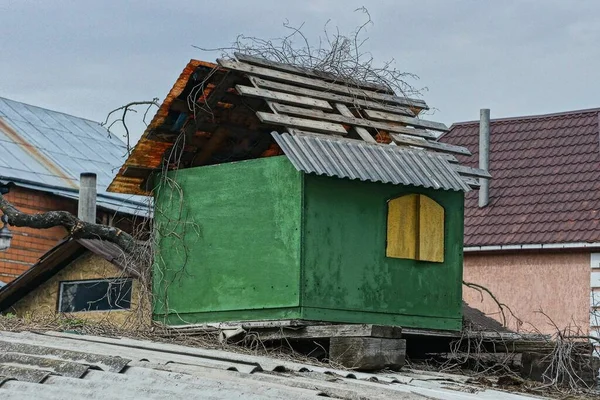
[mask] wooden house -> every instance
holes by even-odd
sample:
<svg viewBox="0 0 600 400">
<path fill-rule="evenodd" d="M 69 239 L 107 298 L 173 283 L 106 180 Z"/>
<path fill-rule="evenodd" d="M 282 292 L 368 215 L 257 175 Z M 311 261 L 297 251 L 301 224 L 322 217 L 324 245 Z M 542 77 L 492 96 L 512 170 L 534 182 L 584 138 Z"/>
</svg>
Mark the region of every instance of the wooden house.
<svg viewBox="0 0 600 400">
<path fill-rule="evenodd" d="M 20 318 L 35 320 L 43 320 L 59 316 L 67 316 L 80 321 L 109 323 L 117 327 L 132 328 L 149 324 L 149 295 L 145 288 L 145 275 L 142 271 L 133 269 L 122 250 L 113 243 L 95 239 L 67 239 L 54 247 L 45 254 L 28 270 L 0 290 L 0 313 L 14 315 Z"/>
<path fill-rule="evenodd" d="M 396 96 L 390 89 L 371 83 L 349 82 L 335 76 L 239 54 L 235 60 L 219 60 L 217 64 L 190 60 L 141 139 L 109 187 L 109 191 L 154 196 L 158 248 L 153 276 L 154 318 L 172 324 L 244 320 L 298 319 L 335 322 L 366 323 L 455 330 L 461 329 L 463 194 L 487 172 L 459 165 L 453 154 L 470 154 L 466 148 L 436 142 L 436 138 L 447 126 L 417 117 L 427 106 L 423 101 Z"/>
<path fill-rule="evenodd" d="M 86 172 L 96 173 L 97 177 L 97 222 L 119 227 L 127 232 L 133 232 L 148 215 L 148 198 L 107 193 L 106 189 L 127 152 L 126 144 L 115 135 L 111 135 L 100 123 L 0 97 L 0 193 L 18 209 L 27 213 L 40 213 L 50 211 L 62 210 L 77 214 L 80 174 Z M 0 286 L 11 281 L 30 268 L 43 255 L 64 239 L 68 234 L 67 230 L 59 226 L 48 229 L 37 229 L 11 226 L 12 243 L 8 250 L 0 252 Z"/>
</svg>

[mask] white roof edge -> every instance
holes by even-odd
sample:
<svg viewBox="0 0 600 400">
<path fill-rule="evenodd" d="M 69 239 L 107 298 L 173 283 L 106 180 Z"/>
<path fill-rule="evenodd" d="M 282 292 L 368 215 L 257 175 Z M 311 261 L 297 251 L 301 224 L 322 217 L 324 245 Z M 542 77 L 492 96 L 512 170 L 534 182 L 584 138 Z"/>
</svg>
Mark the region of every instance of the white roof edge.
<svg viewBox="0 0 600 400">
<path fill-rule="evenodd" d="M 600 247 L 600 242 L 571 242 L 569 243 L 536 244 L 498 245 L 486 246 L 474 246 L 464 247 L 464 252 L 479 252 L 490 251 L 513 250 L 547 249 L 590 248 Z"/>
</svg>

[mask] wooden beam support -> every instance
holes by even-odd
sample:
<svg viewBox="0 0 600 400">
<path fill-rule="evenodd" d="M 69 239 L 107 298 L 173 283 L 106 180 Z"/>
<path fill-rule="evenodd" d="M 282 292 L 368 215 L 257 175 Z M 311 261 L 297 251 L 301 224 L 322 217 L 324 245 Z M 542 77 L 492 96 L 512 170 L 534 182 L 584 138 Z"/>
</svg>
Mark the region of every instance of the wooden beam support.
<svg viewBox="0 0 600 400">
<path fill-rule="evenodd" d="M 402 106 L 417 107 L 423 109 L 428 109 L 426 103 L 418 99 L 403 98 L 398 96 L 381 93 L 371 91 L 328 82 L 322 80 L 310 78 L 285 72 L 278 71 L 271 69 L 252 65 L 241 62 L 232 61 L 218 58 L 217 62 L 223 67 L 240 72 L 286 82 L 290 82 L 297 85 L 325 91 L 331 91 L 339 94 L 355 96 L 361 98 L 381 101 Z"/>
<path fill-rule="evenodd" d="M 440 131 L 445 132 L 449 130 L 445 124 L 437 122 L 408 117 L 395 114 L 392 114 L 380 111 L 368 110 L 364 110 L 364 113 L 370 118 L 376 120 L 383 121 L 400 123 L 416 127 Z"/>
<path fill-rule="evenodd" d="M 461 175 L 478 178 L 485 178 L 490 179 L 492 178 L 491 174 L 487 171 L 482 169 L 469 167 L 460 165 L 454 165 L 453 168 L 456 171 Z"/>
<path fill-rule="evenodd" d="M 366 324 L 349 324 L 345 325 L 321 325 L 307 326 L 296 328 L 281 328 L 261 329 L 257 331 L 262 341 L 290 339 L 312 339 L 342 337 L 371 337 L 395 339 L 400 339 L 402 330 L 400 327 L 386 326 Z"/>
<path fill-rule="evenodd" d="M 275 103 L 273 103 L 272 108 L 280 113 L 332 122 L 336 122 L 353 126 L 358 126 L 384 130 L 391 132 L 401 133 L 426 138 L 434 138 L 437 136 L 430 132 L 389 123 L 383 122 L 372 121 L 365 119 L 352 116 L 346 116 L 337 114 L 327 113 L 318 110 L 314 110 L 297 107 Z"/>
<path fill-rule="evenodd" d="M 365 142 L 372 143 L 378 143 L 365 128 L 357 126 L 353 126 L 352 128 L 356 134 L 362 138 Z M 335 108 L 339 111 L 342 116 L 355 118 L 351 112 L 346 105 L 339 103 L 335 103 Z"/>
<path fill-rule="evenodd" d="M 290 128 L 306 129 L 317 132 L 340 135 L 347 135 L 347 132 L 342 125 L 326 122 L 300 118 L 292 117 L 285 115 L 281 115 L 264 112 L 256 112 L 257 115 L 261 122 L 268 124 L 284 126 Z"/>
<path fill-rule="evenodd" d="M 450 163 L 454 164 L 458 164 L 459 161 L 458 160 L 454 155 L 447 153 L 437 153 L 438 156 L 445 159 Z"/>
<path fill-rule="evenodd" d="M 407 145 L 430 149 L 442 152 L 449 153 L 471 156 L 471 152 L 467 148 L 439 142 L 426 140 L 412 136 L 390 133 L 391 136 L 395 143 L 403 145 Z"/>
<path fill-rule="evenodd" d="M 472 188 L 478 188 L 480 187 L 480 183 L 479 179 L 471 177 L 463 176 L 462 175 L 462 180 L 469 186 Z"/>
<path fill-rule="evenodd" d="M 387 368 L 394 370 L 398 370 L 404 365 L 406 352 L 406 340 L 402 339 L 372 338 L 370 337 L 332 337 L 330 341 L 329 359 L 348 368 L 359 370 L 381 370 Z"/>
<path fill-rule="evenodd" d="M 411 108 L 392 106 L 379 102 L 366 100 L 362 98 L 353 97 L 336 94 L 331 92 L 309 89 L 283 83 L 276 82 L 255 77 L 250 77 L 250 80 L 256 87 L 275 90 L 281 92 L 289 93 L 309 97 L 345 104 L 349 106 L 375 109 L 410 116 L 415 116 L 414 112 L 409 109 Z"/>
<path fill-rule="evenodd" d="M 333 83 L 338 82 L 344 82 L 359 88 L 390 94 L 394 94 L 390 88 L 372 82 L 356 81 L 347 80 L 328 72 L 313 70 L 315 69 L 305 68 L 290 64 L 277 62 L 254 56 L 244 54 L 236 51 L 234 54 L 237 60 L 250 64 L 269 68 L 298 75 L 311 77 L 328 81 Z"/>
<path fill-rule="evenodd" d="M 264 89 L 255 88 L 241 85 L 237 85 L 236 89 L 240 95 L 260 98 L 269 101 L 276 101 L 284 103 L 301 105 L 326 110 L 334 110 L 327 101 L 301 96 Z"/>
</svg>

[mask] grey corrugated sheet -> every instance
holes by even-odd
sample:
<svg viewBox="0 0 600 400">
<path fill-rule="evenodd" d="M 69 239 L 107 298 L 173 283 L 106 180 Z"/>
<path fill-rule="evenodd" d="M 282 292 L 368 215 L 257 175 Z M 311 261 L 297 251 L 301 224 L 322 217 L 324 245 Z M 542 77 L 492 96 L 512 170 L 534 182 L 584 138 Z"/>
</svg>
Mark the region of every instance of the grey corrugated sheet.
<svg viewBox="0 0 600 400">
<path fill-rule="evenodd" d="M 447 160 L 435 153 L 403 147 L 372 144 L 356 140 L 340 138 L 316 134 L 295 132 L 294 134 L 272 132 L 272 135 L 296 169 L 309 173 L 375 182 L 409 185 L 428 188 L 461 191 L 467 192 L 471 189 L 464 182 L 458 173 L 452 169 Z"/>
<path fill-rule="evenodd" d="M 38 184 L 44 188 L 50 187 L 67 189 L 70 197 L 77 196 L 77 191 L 73 194 L 72 190 L 79 188 L 79 175 L 83 172 L 92 172 L 97 174 L 98 184 L 97 190 L 100 197 L 104 197 L 104 206 L 109 209 L 129 214 L 146 214 L 149 207 L 144 207 L 145 199 L 140 196 L 123 195 L 105 192 L 118 169 L 122 164 L 127 153 L 125 144 L 115 135 L 109 135 L 107 130 L 95 122 L 0 97 L 0 119 L 22 139 L 23 143 L 18 143 L 11 135 L 0 128 L 0 179 L 13 182 L 18 185 L 25 183 L 32 185 Z M 60 176 L 35 154 L 39 153 L 65 176 Z"/>
<path fill-rule="evenodd" d="M 465 376 L 411 370 L 374 374 L 360 373 L 298 363 L 273 358 L 154 342 L 52 332 L 42 333 L 28 333 L 0 332 L 0 350 L 14 354 L 6 358 L 12 361 L 4 371 L 14 376 L 0 376 L 0 399 L 34 399 L 165 399 L 195 398 L 210 399 L 307 399 L 325 395 L 336 398 L 353 399 L 437 399 L 460 400 L 491 399 L 521 400 L 538 398 L 469 385 Z M 39 363 L 41 358 L 67 362 L 64 367 L 55 362 Z M 80 377 L 72 371 L 87 370 Z M 32 370 L 36 374 L 28 374 L 26 370 Z M 68 372 L 63 374 L 56 366 Z M 79 363 L 81 368 L 72 364 Z"/>
</svg>

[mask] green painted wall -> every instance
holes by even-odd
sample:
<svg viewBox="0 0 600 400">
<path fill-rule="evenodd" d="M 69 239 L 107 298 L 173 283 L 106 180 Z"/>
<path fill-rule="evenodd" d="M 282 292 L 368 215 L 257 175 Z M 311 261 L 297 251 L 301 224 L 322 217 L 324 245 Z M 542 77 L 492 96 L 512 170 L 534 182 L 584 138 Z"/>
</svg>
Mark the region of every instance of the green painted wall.
<svg viewBox="0 0 600 400">
<path fill-rule="evenodd" d="M 349 322 L 376 323 L 436 329 L 460 329 L 462 324 L 461 301 L 463 225 L 463 192 L 438 191 L 401 186 L 306 175 L 304 184 L 305 194 L 303 253 L 302 318 L 309 319 Z M 444 264 L 386 257 L 387 200 L 409 193 L 420 193 L 429 196 L 445 208 L 445 259 Z"/>
<path fill-rule="evenodd" d="M 174 324 L 224 320 L 298 318 L 299 312 L 301 215 L 302 211 L 302 176 L 289 162 L 286 157 L 275 157 L 174 171 L 168 175 L 174 180 L 157 188 L 155 221 L 158 233 L 158 251 L 154 273 L 154 318 Z"/>
<path fill-rule="evenodd" d="M 158 250 L 154 272 L 154 318 L 172 324 L 259 319 L 284 319 L 299 318 L 337 322 L 373 323 L 437 329 L 461 329 L 462 240 L 463 236 L 463 193 L 439 191 L 308 175 L 297 172 L 285 156 L 175 171 L 169 174 L 171 180 L 157 189 L 155 222 L 158 233 Z M 407 193 L 422 193 L 434 199 L 446 209 L 445 263 L 434 263 L 389 258 L 385 257 L 387 212 L 387 200 Z"/>
</svg>

